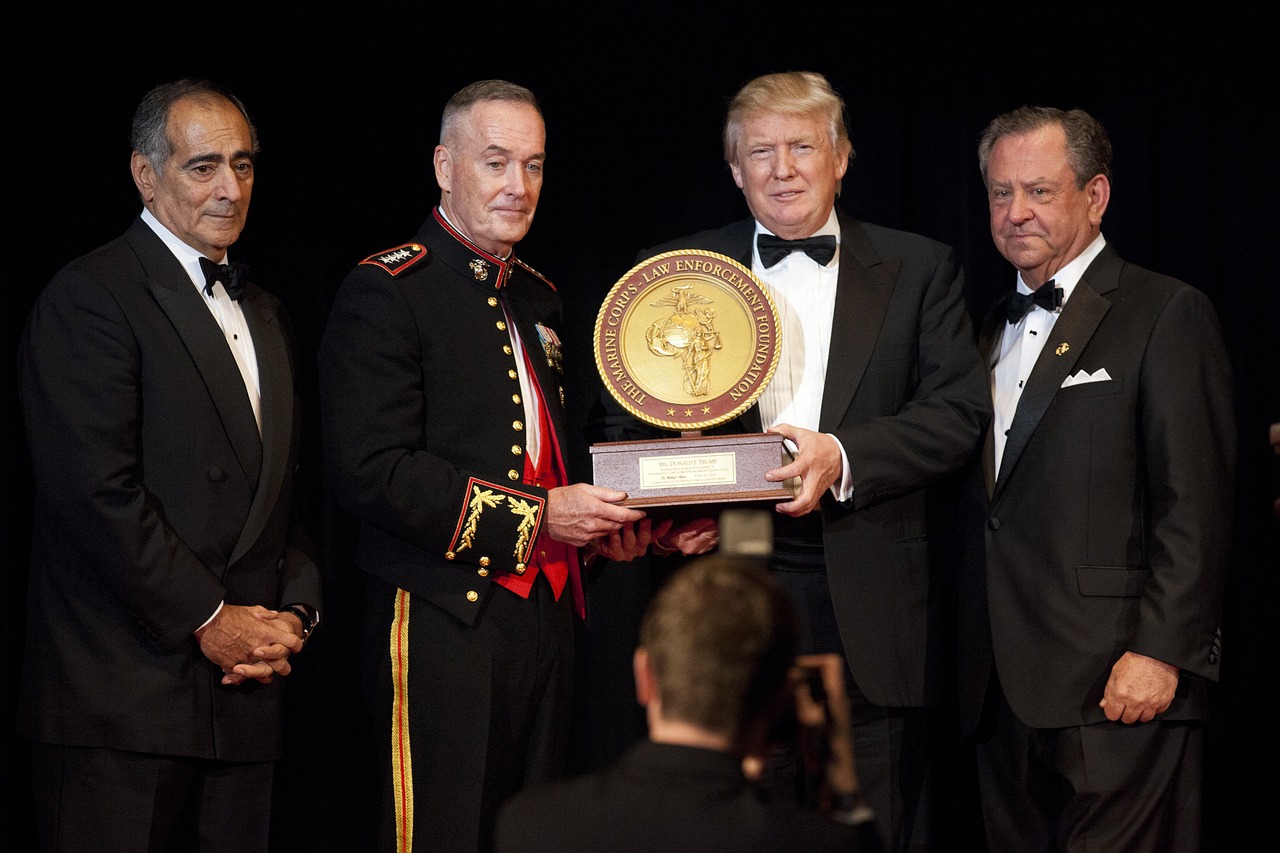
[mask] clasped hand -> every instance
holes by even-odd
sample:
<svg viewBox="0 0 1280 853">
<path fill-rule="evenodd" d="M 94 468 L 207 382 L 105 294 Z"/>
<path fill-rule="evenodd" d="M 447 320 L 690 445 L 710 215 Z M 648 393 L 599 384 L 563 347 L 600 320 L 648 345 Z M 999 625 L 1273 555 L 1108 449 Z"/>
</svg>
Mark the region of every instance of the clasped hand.
<svg viewBox="0 0 1280 853">
<path fill-rule="evenodd" d="M 203 654 L 223 670 L 222 685 L 238 685 L 249 679 L 269 684 L 275 675 L 286 676 L 292 671 L 289 656 L 300 651 L 303 647 L 301 622 L 295 614 L 271 610 L 258 605 L 248 606 L 226 604 L 213 619 L 195 633 Z"/>
</svg>

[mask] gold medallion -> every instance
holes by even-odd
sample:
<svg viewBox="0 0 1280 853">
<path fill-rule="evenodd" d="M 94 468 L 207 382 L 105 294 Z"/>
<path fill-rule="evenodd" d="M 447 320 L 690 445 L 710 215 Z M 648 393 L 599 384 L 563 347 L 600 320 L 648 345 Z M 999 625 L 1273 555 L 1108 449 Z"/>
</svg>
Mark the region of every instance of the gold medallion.
<svg viewBox="0 0 1280 853">
<path fill-rule="evenodd" d="M 600 375 L 613 397 L 632 415 L 652 425 L 682 432 L 697 432 L 735 419 L 755 402 L 775 372 L 781 349 L 780 333 L 775 306 L 765 288 L 747 267 L 724 255 L 693 249 L 662 253 L 635 266 L 612 287 L 599 312 L 595 327 L 595 358 Z"/>
</svg>

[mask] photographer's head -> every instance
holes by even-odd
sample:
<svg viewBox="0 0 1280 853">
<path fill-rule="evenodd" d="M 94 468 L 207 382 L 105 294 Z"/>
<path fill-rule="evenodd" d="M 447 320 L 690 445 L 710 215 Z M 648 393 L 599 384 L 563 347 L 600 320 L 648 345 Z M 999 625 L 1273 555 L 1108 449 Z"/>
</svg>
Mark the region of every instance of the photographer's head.
<svg viewBox="0 0 1280 853">
<path fill-rule="evenodd" d="M 787 675 L 796 654 L 796 616 L 790 599 L 768 574 L 750 559 L 714 555 L 696 559 L 673 575 L 652 602 L 643 621 L 634 663 L 638 699 L 648 710 L 651 739 L 724 749 L 739 749 L 758 726 L 767 724 L 788 700 Z"/>
</svg>

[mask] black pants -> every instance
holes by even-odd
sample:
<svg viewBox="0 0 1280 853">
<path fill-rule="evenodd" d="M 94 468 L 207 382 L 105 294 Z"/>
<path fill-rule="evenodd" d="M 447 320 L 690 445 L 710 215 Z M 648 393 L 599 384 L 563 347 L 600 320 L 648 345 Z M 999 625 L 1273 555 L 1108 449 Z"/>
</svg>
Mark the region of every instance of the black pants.
<svg viewBox="0 0 1280 853">
<path fill-rule="evenodd" d="M 395 852 L 398 840 L 412 836 L 414 850 L 483 851 L 490 849 L 493 824 L 505 799 L 527 783 L 560 775 L 565 761 L 573 682 L 573 616 L 568 591 L 556 602 L 547 582 L 539 577 L 527 601 L 502 588 L 493 589 L 475 626 L 467 626 L 426 600 L 370 578 L 368 595 L 367 656 L 375 680 L 371 687 L 384 788 L 378 850 Z"/>
<path fill-rule="evenodd" d="M 977 744 L 977 761 L 985 826 L 991 853 L 1036 853 L 1040 851 L 1076 851 L 1092 853 L 1197 853 L 1201 848 L 1201 783 L 1204 754 L 1204 725 L 1197 722 L 1153 722 L 1129 725 L 1110 722 L 1058 729 L 1033 729 L 1018 720 L 1000 691 L 993 704 L 995 728 Z"/>
<path fill-rule="evenodd" d="M 48 853 L 182 853 L 233 851 L 240 853 L 266 853 L 268 848 L 273 768 L 272 762 L 238 763 L 145 754 L 98 748 L 68 747 L 36 743 L 32 748 L 34 794 L 41 851 Z"/>
<path fill-rule="evenodd" d="M 931 752 L 935 739 L 932 717 L 927 709 L 882 707 L 869 702 L 849 670 L 829 590 L 824 559 L 820 543 L 780 539 L 773 561 L 774 576 L 789 593 L 801 616 L 801 654 L 838 653 L 845 661 L 845 679 L 850 698 L 855 765 L 865 799 L 875 813 L 877 826 L 888 851 L 924 851 L 930 849 L 932 767 Z"/>
</svg>

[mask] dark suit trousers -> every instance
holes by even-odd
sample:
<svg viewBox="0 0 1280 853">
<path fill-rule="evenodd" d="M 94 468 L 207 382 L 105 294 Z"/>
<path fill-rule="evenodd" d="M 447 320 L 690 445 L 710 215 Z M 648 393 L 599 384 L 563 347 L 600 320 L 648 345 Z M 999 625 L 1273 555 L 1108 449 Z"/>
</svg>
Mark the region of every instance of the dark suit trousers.
<svg viewBox="0 0 1280 853">
<path fill-rule="evenodd" d="M 848 668 L 827 581 L 825 561 L 819 542 L 778 538 L 772 564 L 773 574 L 797 605 L 801 620 L 800 654 L 836 653 L 846 660 L 845 679 L 850 696 L 855 765 L 866 801 L 875 813 L 877 826 L 888 851 L 928 850 L 930 845 L 930 724 L 927 710 L 918 708 L 888 708 L 872 704 L 863 694 Z M 802 790 L 802 799 L 810 795 Z"/>
<path fill-rule="evenodd" d="M 70 747 L 35 743 L 32 749 L 34 791 L 41 850 L 47 853 L 180 853 L 231 851 L 239 853 L 264 853 L 268 850 L 273 762 L 235 763 L 200 759 L 142 754 L 109 749 Z"/>
<path fill-rule="evenodd" d="M 573 682 L 574 624 L 568 589 L 557 602 L 544 578 L 537 578 L 528 600 L 500 587 L 493 588 L 475 625 L 469 627 L 424 598 L 399 592 L 383 581 L 369 577 L 367 618 L 368 660 L 377 679 L 372 686 L 380 774 L 385 781 L 377 850 L 395 851 L 397 836 L 413 835 L 414 850 L 489 851 L 496 814 L 507 798 L 526 784 L 560 775 L 565 760 Z"/>
<path fill-rule="evenodd" d="M 992 853 L 1035 853 L 1039 851 L 1067 851 L 1071 853 L 1197 853 L 1201 850 L 1201 773 L 1204 756 L 1204 729 L 1199 722 L 1154 722 L 1132 725 L 1108 722 L 1060 729 L 1033 729 L 1020 722 L 999 691 L 992 705 L 994 729 L 977 744 L 977 765 L 989 848 Z M 993 676 L 991 690 L 999 689 Z"/>
</svg>

